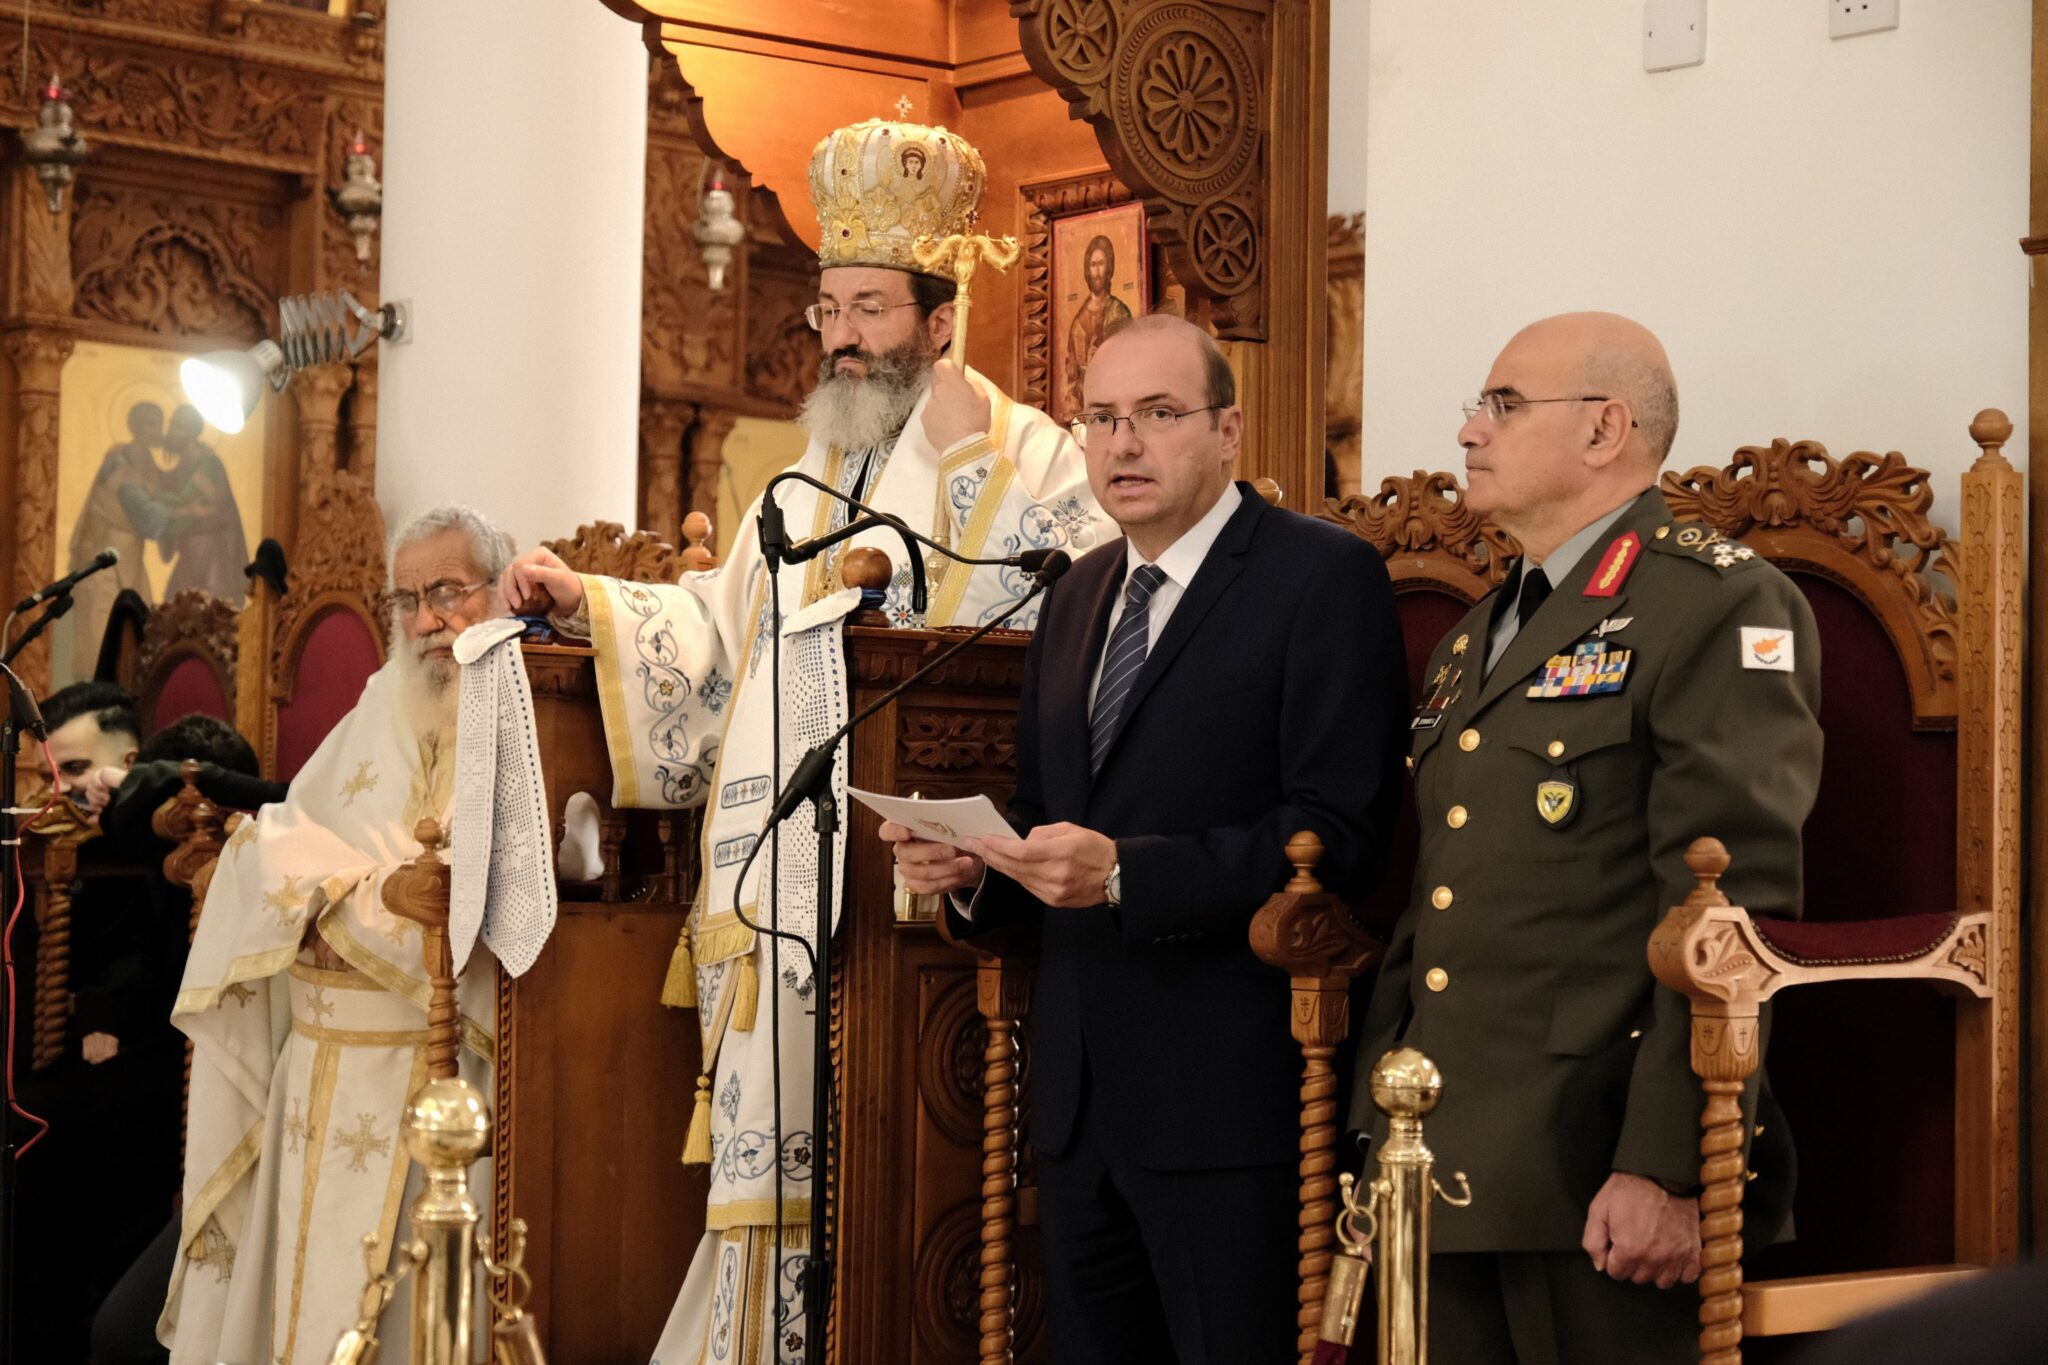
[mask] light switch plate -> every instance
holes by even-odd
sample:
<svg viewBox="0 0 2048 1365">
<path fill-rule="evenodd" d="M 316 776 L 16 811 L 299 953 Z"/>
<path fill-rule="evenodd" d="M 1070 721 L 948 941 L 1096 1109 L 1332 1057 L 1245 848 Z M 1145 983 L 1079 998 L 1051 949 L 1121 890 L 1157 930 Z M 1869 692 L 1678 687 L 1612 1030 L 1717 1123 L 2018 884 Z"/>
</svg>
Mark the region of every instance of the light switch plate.
<svg viewBox="0 0 2048 1365">
<path fill-rule="evenodd" d="M 1655 72 L 1699 65 L 1705 61 L 1707 32 L 1706 0 L 1645 0 L 1643 15 L 1643 61 L 1645 71 Z"/>
<path fill-rule="evenodd" d="M 1900 13 L 1900 0 L 1827 0 L 1829 15 L 1829 33 L 1831 38 L 1837 39 L 1898 28 Z"/>
</svg>

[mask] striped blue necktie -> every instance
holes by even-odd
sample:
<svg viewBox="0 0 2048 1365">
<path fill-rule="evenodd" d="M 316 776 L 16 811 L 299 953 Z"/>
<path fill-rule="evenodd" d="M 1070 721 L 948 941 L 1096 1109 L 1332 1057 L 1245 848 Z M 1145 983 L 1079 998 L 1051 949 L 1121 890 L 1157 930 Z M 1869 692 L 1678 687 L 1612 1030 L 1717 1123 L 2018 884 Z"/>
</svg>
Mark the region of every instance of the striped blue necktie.
<svg viewBox="0 0 2048 1365">
<path fill-rule="evenodd" d="M 1115 734 L 1122 708 L 1147 656 L 1149 645 L 1148 601 L 1166 576 L 1154 565 L 1142 565 L 1131 574 L 1125 585 L 1123 610 L 1104 656 L 1093 716 L 1091 746 L 1091 775 L 1098 773 Z"/>
</svg>

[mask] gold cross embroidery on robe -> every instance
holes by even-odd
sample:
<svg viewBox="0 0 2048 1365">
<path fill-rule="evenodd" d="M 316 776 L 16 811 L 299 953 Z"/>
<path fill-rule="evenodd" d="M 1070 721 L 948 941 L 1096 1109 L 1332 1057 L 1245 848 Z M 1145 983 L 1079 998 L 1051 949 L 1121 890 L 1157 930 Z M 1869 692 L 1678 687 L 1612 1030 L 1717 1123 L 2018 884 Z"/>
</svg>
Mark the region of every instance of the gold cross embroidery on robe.
<svg viewBox="0 0 2048 1365">
<path fill-rule="evenodd" d="M 291 1154 L 298 1154 L 302 1140 L 310 1143 L 315 1131 L 308 1116 L 301 1114 L 299 1098 L 294 1098 L 291 1103 L 291 1109 L 283 1125 L 283 1129 L 289 1144 L 288 1149 Z"/>
<path fill-rule="evenodd" d="M 299 889 L 300 875 L 288 874 L 276 891 L 266 894 L 263 899 L 264 908 L 277 912 L 281 928 L 292 928 L 309 900 L 309 894 Z"/>
<path fill-rule="evenodd" d="M 336 1144 L 347 1149 L 351 1154 L 347 1169 L 357 1172 L 366 1172 L 368 1159 L 372 1153 L 387 1157 L 391 1151 L 391 1138 L 373 1135 L 374 1114 L 359 1112 L 357 1130 L 336 1134 L 335 1139 Z"/>
<path fill-rule="evenodd" d="M 377 774 L 373 773 L 371 763 L 367 760 L 360 762 L 355 775 L 344 783 L 340 791 L 345 807 L 352 805 L 356 796 L 373 791 L 379 780 Z"/>
</svg>

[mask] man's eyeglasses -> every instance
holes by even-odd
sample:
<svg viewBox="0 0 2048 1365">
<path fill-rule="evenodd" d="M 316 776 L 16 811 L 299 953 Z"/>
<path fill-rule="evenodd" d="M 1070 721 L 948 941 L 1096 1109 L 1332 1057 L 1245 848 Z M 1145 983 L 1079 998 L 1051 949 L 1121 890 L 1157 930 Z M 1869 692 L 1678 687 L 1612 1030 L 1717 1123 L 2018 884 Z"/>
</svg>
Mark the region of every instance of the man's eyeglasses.
<svg viewBox="0 0 2048 1365">
<path fill-rule="evenodd" d="M 1505 423 L 1516 411 L 1525 406 L 1552 403 L 1603 402 L 1614 401 L 1607 395 L 1588 395 L 1533 399 L 1493 391 L 1461 404 L 1466 419 L 1472 419 L 1483 413 L 1495 424 Z M 1639 423 L 1632 418 L 1631 428 L 1639 427 Z"/>
<path fill-rule="evenodd" d="M 1128 424 L 1138 439 L 1163 435 L 1175 428 L 1183 418 L 1201 413 L 1221 410 L 1221 404 L 1181 411 L 1162 406 L 1142 408 L 1124 417 L 1105 411 L 1085 412 L 1070 420 L 1069 428 L 1077 442 L 1085 449 L 1094 440 L 1111 441 L 1119 425 Z"/>
<path fill-rule="evenodd" d="M 805 319 L 813 330 L 821 332 L 843 315 L 857 328 L 869 326 L 879 321 L 886 312 L 894 309 L 917 306 L 916 300 L 887 305 L 866 301 L 858 301 L 843 308 L 831 305 L 815 304 L 807 306 L 804 313 Z"/>
<path fill-rule="evenodd" d="M 470 584 L 463 584 L 448 580 L 441 580 L 427 586 L 423 591 L 395 590 L 385 593 L 381 599 L 382 606 L 388 611 L 394 612 L 402 619 L 414 616 L 423 601 L 439 617 L 445 618 L 457 611 L 472 594 L 490 584 L 490 579 Z"/>
</svg>

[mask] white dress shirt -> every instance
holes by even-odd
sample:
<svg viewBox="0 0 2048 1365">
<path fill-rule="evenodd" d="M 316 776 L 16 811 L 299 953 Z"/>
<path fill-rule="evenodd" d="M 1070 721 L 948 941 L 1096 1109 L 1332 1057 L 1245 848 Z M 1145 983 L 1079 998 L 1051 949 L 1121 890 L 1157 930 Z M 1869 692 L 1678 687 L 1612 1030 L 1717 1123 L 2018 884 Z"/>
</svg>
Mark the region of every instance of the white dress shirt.
<svg viewBox="0 0 2048 1365">
<path fill-rule="evenodd" d="M 1222 493 L 1210 510 L 1152 562 L 1165 576 L 1147 602 L 1148 652 L 1157 645 L 1166 623 L 1207 556 L 1221 530 L 1241 504 L 1244 497 L 1233 482 L 1226 482 Z M 1123 614 L 1126 599 L 1123 587 L 1119 587 L 1104 643 L 1105 654 Z M 1133 542 L 1127 541 L 1126 585 L 1132 573 L 1147 563 Z M 1091 720 L 1103 662 L 1099 657 L 1090 685 L 1088 702 Z"/>
</svg>

